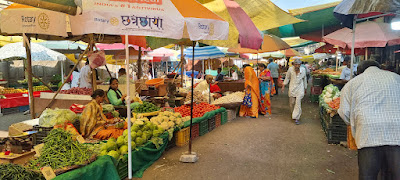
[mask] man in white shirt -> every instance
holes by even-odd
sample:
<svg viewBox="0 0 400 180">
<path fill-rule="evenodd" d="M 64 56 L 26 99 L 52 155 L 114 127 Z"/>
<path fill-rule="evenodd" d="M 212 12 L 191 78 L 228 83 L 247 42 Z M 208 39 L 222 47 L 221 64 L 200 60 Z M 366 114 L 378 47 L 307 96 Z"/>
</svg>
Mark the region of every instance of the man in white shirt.
<svg viewBox="0 0 400 180">
<path fill-rule="evenodd" d="M 82 88 L 92 88 L 92 70 L 89 65 L 89 61 L 86 61 L 85 66 L 81 68 L 81 70 L 79 78 L 79 87 Z"/>
<path fill-rule="evenodd" d="M 282 92 L 284 92 L 284 89 L 287 84 L 289 84 L 289 92 L 288 90 L 289 101 L 290 107 L 292 111 L 292 119 L 295 121 L 296 125 L 300 125 L 300 117 L 302 112 L 301 105 L 301 101 L 304 96 L 306 93 L 307 88 L 307 84 L 306 69 L 302 67 L 300 67 L 302 62 L 298 59 L 297 59 L 293 62 L 293 66 L 288 69 L 284 82 L 284 84 L 282 87 Z"/>
<path fill-rule="evenodd" d="M 400 179 L 400 86 L 400 75 L 379 69 L 379 64 L 375 61 L 361 61 L 358 67 L 358 76 L 349 81 L 344 87 L 341 92 L 341 99 L 340 106 L 338 113 L 347 124 L 351 125 L 352 132 L 358 151 L 359 179 L 376 179 L 380 170 L 385 179 Z"/>
<path fill-rule="evenodd" d="M 238 74 L 236 72 L 232 67 L 231 69 L 230 72 L 231 70 L 232 79 L 234 80 L 238 80 L 239 78 L 238 79 Z"/>
</svg>

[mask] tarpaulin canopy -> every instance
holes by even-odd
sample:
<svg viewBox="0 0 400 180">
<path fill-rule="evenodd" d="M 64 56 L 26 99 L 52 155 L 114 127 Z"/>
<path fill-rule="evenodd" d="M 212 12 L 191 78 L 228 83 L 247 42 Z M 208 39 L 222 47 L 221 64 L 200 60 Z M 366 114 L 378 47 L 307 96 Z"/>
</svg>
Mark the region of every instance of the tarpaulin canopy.
<svg viewBox="0 0 400 180">
<path fill-rule="evenodd" d="M 67 15 L 63 13 L 33 7 L 14 3 L 9 6 L 1 11 L 0 24 L 1 32 L 9 34 L 19 34 L 26 33 L 48 35 L 61 36 L 65 37 L 68 36 L 67 21 Z"/>
<path fill-rule="evenodd" d="M 400 1 L 398 0 L 344 0 L 335 8 L 334 12 L 341 14 L 347 15 L 352 14 L 364 14 L 372 12 L 391 13 L 399 12 L 400 10 Z"/>
<path fill-rule="evenodd" d="M 41 60 L 59 61 L 66 60 L 66 56 L 65 55 L 47 48 L 39 44 L 35 43 L 31 43 L 31 53 L 32 61 L 43 61 Z M 0 48 L 0 59 L 10 58 L 11 57 L 22 57 L 26 58 L 26 50 L 22 42 L 20 42 L 16 43 L 8 44 Z"/>
<path fill-rule="evenodd" d="M 256 53 L 271 52 L 281 50 L 289 49 L 290 47 L 288 44 L 278 37 L 277 37 L 273 35 L 268 34 L 264 35 L 263 43 L 260 49 L 259 50 L 255 50 L 246 48 L 241 48 L 239 44 L 238 47 L 234 48 L 229 48 L 228 50 L 229 52 L 242 53 Z"/>
<path fill-rule="evenodd" d="M 148 53 L 148 56 L 159 57 L 165 57 L 176 56 L 180 53 L 174 50 L 162 47 L 157 49 L 156 49 Z"/>
<path fill-rule="evenodd" d="M 220 57 L 224 57 L 225 55 L 221 50 L 214 46 L 207 46 L 203 47 L 194 47 L 195 53 L 195 55 L 194 59 L 197 60 L 211 59 Z M 193 54 L 192 56 L 193 48 L 193 47 L 189 47 L 185 49 L 184 50 L 184 54 L 186 59 L 194 60 L 193 59 Z M 181 58 L 181 54 L 179 54 L 177 58 L 179 59 Z"/>
<path fill-rule="evenodd" d="M 28 6 L 38 7 L 49 10 L 61 12 L 73 15 L 75 15 L 77 10 L 77 7 L 75 3 L 75 0 L 7 0 L 10 1 L 15 2 L 21 4 L 30 5 Z"/>
<path fill-rule="evenodd" d="M 289 37 L 285 38 L 280 38 L 288 44 L 293 48 L 307 46 L 307 45 L 315 43 L 315 42 L 310 41 L 305 39 L 303 39 L 299 37 Z"/>
<path fill-rule="evenodd" d="M 336 2 L 327 4 L 314 6 L 298 9 L 288 10 L 296 17 L 307 21 L 298 23 L 282 26 L 276 29 L 268 30 L 268 33 L 274 34 L 280 37 L 289 37 L 298 36 L 315 31 L 319 31 L 323 28 L 334 26 L 340 26 L 340 22 L 333 16 L 333 12 L 334 8 L 340 2 Z"/>
<path fill-rule="evenodd" d="M 371 21 L 361 23 L 357 24 L 355 32 L 355 44 L 354 48 L 375 47 L 382 47 L 396 45 L 400 44 L 400 32 L 391 29 L 390 24 Z M 328 35 L 324 37 L 325 41 L 331 44 L 337 45 L 343 48 L 347 47 L 352 48 L 352 40 L 353 34 L 351 29 L 347 28 L 343 28 Z"/>
<path fill-rule="evenodd" d="M 64 40 L 66 41 L 48 41 L 40 42 L 39 44 L 47 48 L 57 50 L 85 50 L 87 47 L 87 45 L 84 45 L 83 42 L 81 43 L 70 41 Z"/>
<path fill-rule="evenodd" d="M 125 49 L 125 45 L 123 43 L 119 43 L 107 44 L 100 43 L 96 44 L 96 47 L 101 50 L 123 50 Z M 127 46 L 133 48 L 137 51 L 139 50 L 139 46 L 133 45 L 129 45 Z M 142 48 L 141 51 L 151 51 L 151 49 L 149 48 Z"/>
<path fill-rule="evenodd" d="M 4 46 L 11 43 L 21 42 L 23 41 L 23 37 L 21 36 L 0 36 L 0 46 Z M 44 42 L 44 40 L 39 39 L 35 40 L 37 39 L 32 39 L 31 43 L 32 42 L 37 43 Z"/>
<path fill-rule="evenodd" d="M 286 57 L 301 56 L 303 55 L 294 49 L 291 48 L 286 50 L 280 51 L 280 52 L 284 54 Z"/>
<path fill-rule="evenodd" d="M 247 14 L 256 27 L 260 30 L 265 30 L 289 24 L 295 23 L 302 22 L 302 20 L 295 18 L 282 10 L 274 4 L 268 0 L 235 0 L 240 6 Z M 214 0 L 212 1 L 203 1 L 205 6 L 229 22 L 230 27 L 229 30 L 229 36 L 228 40 L 224 41 L 202 41 L 203 43 L 216 46 L 225 47 L 237 47 L 240 32 L 238 31 L 237 26 L 248 28 L 248 24 L 238 24 L 232 20 L 231 15 L 228 9 L 225 5 L 224 1 L 228 0 Z M 253 33 L 253 31 L 248 31 Z"/>
</svg>

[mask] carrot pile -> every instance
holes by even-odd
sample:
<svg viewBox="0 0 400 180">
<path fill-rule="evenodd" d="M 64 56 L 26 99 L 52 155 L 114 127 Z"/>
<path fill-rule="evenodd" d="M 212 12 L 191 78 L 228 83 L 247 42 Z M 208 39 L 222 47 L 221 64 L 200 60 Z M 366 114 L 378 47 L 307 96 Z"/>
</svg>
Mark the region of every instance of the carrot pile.
<svg viewBox="0 0 400 180">
<path fill-rule="evenodd" d="M 339 97 L 334 100 L 328 103 L 329 107 L 336 110 L 339 109 L 340 105 L 340 97 Z"/>
<path fill-rule="evenodd" d="M 123 134 L 124 129 L 120 129 L 112 127 L 107 128 L 109 129 L 105 129 L 98 132 L 94 137 L 94 138 L 102 140 L 106 140 L 110 138 L 114 138 L 116 139 Z"/>
</svg>

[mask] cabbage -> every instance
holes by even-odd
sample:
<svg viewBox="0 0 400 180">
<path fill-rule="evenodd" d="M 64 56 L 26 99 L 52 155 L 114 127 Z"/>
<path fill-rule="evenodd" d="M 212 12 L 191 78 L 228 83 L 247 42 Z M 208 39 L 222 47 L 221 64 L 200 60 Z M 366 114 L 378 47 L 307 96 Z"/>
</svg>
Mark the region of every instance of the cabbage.
<svg viewBox="0 0 400 180">
<path fill-rule="evenodd" d="M 117 151 L 113 150 L 109 152 L 108 153 L 107 155 L 111 156 L 116 159 L 118 160 L 120 155 Z"/>
<path fill-rule="evenodd" d="M 128 153 L 128 146 L 126 145 L 124 145 L 119 148 L 121 149 L 119 149 L 121 154 L 123 154 L 123 155 Z"/>
<path fill-rule="evenodd" d="M 117 144 L 114 138 L 111 138 L 107 141 L 106 146 L 108 151 L 117 150 L 118 148 L 117 149 Z"/>
<path fill-rule="evenodd" d="M 102 105 L 103 109 L 103 112 L 106 113 L 112 113 L 114 110 L 114 106 L 111 104 L 104 104 L 106 105 Z"/>
<path fill-rule="evenodd" d="M 66 121 L 71 122 L 72 122 L 75 120 L 76 116 L 76 114 L 72 111 L 68 109 L 59 109 L 57 108 L 53 110 L 52 109 L 48 109 L 44 110 L 42 114 L 39 118 L 39 125 L 43 127 L 52 127 L 56 125 L 65 123 Z"/>
</svg>

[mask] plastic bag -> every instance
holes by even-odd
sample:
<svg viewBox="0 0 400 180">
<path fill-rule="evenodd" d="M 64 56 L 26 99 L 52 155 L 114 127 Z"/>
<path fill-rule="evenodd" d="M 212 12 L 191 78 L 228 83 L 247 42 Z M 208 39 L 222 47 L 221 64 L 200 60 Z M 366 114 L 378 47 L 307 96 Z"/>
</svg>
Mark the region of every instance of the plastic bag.
<svg viewBox="0 0 400 180">
<path fill-rule="evenodd" d="M 103 51 L 96 51 L 94 52 L 89 52 L 88 54 L 89 64 L 92 69 L 102 66 L 106 64 L 105 52 Z"/>
<path fill-rule="evenodd" d="M 246 93 L 244 97 L 243 104 L 243 105 L 248 107 L 251 108 L 252 106 L 251 96 L 251 92 L 250 91 L 246 91 Z"/>
</svg>

